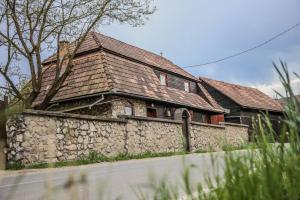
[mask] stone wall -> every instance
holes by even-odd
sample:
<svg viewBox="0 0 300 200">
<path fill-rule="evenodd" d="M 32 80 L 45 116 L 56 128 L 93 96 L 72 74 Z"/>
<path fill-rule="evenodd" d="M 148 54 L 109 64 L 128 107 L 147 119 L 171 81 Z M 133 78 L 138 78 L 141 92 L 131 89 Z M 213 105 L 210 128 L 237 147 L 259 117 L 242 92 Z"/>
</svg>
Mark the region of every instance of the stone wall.
<svg viewBox="0 0 300 200">
<path fill-rule="evenodd" d="M 135 117 L 125 116 L 119 119 L 111 118 L 102 118 L 91 116 L 39 111 L 25 111 L 24 113 L 8 120 L 7 124 L 8 140 L 8 161 L 18 161 L 24 164 L 39 162 L 52 162 L 77 159 L 85 155 L 88 155 L 91 151 L 95 151 L 101 154 L 109 156 L 121 154 L 126 154 L 141 153 L 149 151 L 156 152 L 173 152 L 182 151 L 181 122 L 168 120 L 156 119 L 151 119 L 140 117 Z"/>
<path fill-rule="evenodd" d="M 119 118 L 102 118 L 94 116 L 60 113 L 56 112 L 34 111 L 30 110 L 9 119 L 7 125 L 8 161 L 13 162 L 17 161 L 26 164 L 41 162 L 52 162 L 77 159 L 94 151 L 107 156 L 111 156 L 121 154 L 137 154 L 147 152 L 175 152 L 182 151 L 184 147 L 184 139 L 182 131 L 182 122 L 173 120 L 135 116 L 119 116 Z M 227 144 L 231 144 L 238 145 L 247 141 L 247 126 L 224 123 L 220 125 L 213 125 L 191 122 L 188 127 L 191 150 L 194 151 L 200 149 L 204 150 L 210 148 L 219 149 L 225 140 Z"/>
<path fill-rule="evenodd" d="M 182 124 L 182 123 L 178 121 L 161 119 L 156 118 L 155 120 L 144 117 L 133 117 L 123 116 L 128 119 L 127 130 L 127 146 L 128 152 L 136 154 L 136 153 L 149 152 L 174 152 L 183 150 Z"/>
<path fill-rule="evenodd" d="M 191 151 L 204 150 L 221 150 L 223 145 L 233 145 L 237 146 L 242 144 L 248 142 L 248 126 L 245 125 L 228 123 L 221 122 L 220 125 L 216 125 L 201 123 L 192 122 L 190 126 L 190 139 Z"/>
<path fill-rule="evenodd" d="M 117 96 L 117 101 L 115 101 L 111 102 L 111 111 L 112 113 L 111 117 L 116 118 L 120 115 L 125 115 L 125 111 L 124 108 L 131 105 L 132 106 L 134 115 L 137 116 L 145 117 L 147 116 L 147 112 L 146 105 L 145 101 L 144 101 L 133 99 L 118 97 Z"/>
</svg>

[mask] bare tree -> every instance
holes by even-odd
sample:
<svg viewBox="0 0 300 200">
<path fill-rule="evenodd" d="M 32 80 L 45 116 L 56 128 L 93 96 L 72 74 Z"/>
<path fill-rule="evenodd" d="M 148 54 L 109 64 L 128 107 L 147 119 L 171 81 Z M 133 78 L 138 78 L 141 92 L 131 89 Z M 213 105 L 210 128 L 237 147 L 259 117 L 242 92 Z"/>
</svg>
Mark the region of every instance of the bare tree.
<svg viewBox="0 0 300 200">
<path fill-rule="evenodd" d="M 90 31 L 98 28 L 102 25 L 111 23 L 115 21 L 129 24 L 135 26 L 143 25 L 148 16 L 154 12 L 155 8 L 152 4 L 152 0 L 0 0 L 0 48 L 5 49 L 6 55 L 4 62 L 0 63 L 0 73 L 7 84 L 1 88 L 6 90 L 17 98 L 24 102 L 26 108 L 30 108 L 41 89 L 43 68 L 42 63 L 42 56 L 44 52 L 55 49 L 56 53 L 55 74 L 54 82 L 49 89 L 44 100 L 37 108 L 44 109 L 49 102 L 63 85 L 64 81 L 72 71 L 73 66 L 72 61 L 76 53 Z M 27 67 L 30 74 L 30 82 L 31 89 L 30 93 L 23 94 L 20 90 L 11 74 L 18 59 L 22 59 L 27 61 L 27 65 L 21 66 L 22 70 Z M 60 41 L 73 41 L 72 46 L 65 55 L 62 56 L 58 53 Z"/>
</svg>

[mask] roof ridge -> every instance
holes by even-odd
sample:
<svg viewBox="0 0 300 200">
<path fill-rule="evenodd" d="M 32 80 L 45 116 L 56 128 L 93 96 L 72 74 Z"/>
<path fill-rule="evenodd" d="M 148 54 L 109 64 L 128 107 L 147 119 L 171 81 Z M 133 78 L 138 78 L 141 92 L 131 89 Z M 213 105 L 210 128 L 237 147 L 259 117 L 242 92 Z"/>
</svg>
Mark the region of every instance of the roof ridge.
<svg viewBox="0 0 300 200">
<path fill-rule="evenodd" d="M 238 96 L 245 96 L 243 95 L 244 93 L 242 92 L 250 92 L 254 95 L 259 95 L 258 98 L 262 99 L 266 99 L 266 98 L 271 101 L 269 101 L 265 103 L 265 104 L 267 108 L 264 108 L 271 111 L 277 111 L 281 109 L 279 108 L 277 109 L 272 106 L 276 106 L 277 106 L 281 107 L 278 102 L 275 101 L 269 96 L 263 92 L 256 88 L 249 87 L 235 84 L 227 83 L 226 82 L 202 77 L 199 77 L 200 81 L 201 80 L 221 93 L 239 105 L 243 107 L 246 107 L 259 109 L 265 109 L 262 107 L 250 105 L 244 102 L 244 100 L 234 98 L 230 95 L 234 95 L 232 93 L 222 89 L 222 87 L 228 87 L 232 90 L 234 86 L 238 86 L 241 90 Z M 257 99 L 257 97 L 253 96 L 248 96 L 247 98 L 253 99 Z M 221 85 L 217 84 L 220 83 Z M 237 91 L 233 92 L 236 93 Z"/>
<path fill-rule="evenodd" d="M 221 105 L 218 104 L 215 100 L 204 87 L 205 86 L 203 86 L 199 83 L 197 83 L 197 85 L 200 90 L 200 92 L 202 92 L 204 96 L 204 97 L 208 103 L 212 106 L 217 109 L 223 109 Z"/>
<path fill-rule="evenodd" d="M 98 47 L 102 48 L 100 47 L 104 47 L 103 46 L 100 40 L 99 41 L 96 35 L 97 34 L 99 34 L 97 32 L 93 31 L 91 33 L 93 37 L 93 38 L 98 46 Z"/>
<path fill-rule="evenodd" d="M 108 70 L 107 62 L 105 58 L 105 52 L 101 51 L 100 53 L 101 61 L 103 63 L 101 63 L 103 67 L 106 79 L 107 79 L 107 84 L 110 90 L 112 90 L 114 87 L 114 82 Z"/>
<path fill-rule="evenodd" d="M 229 85 L 231 85 L 244 88 L 252 89 L 257 90 L 261 92 L 261 91 L 254 87 L 247 86 L 241 85 L 234 83 L 227 82 L 223 81 L 210 78 L 204 77 L 199 77 L 200 79 L 206 82 L 207 82 L 206 80 L 216 81 L 217 82 Z"/>
<path fill-rule="evenodd" d="M 124 42 L 120 40 L 107 35 L 103 34 L 99 32 L 94 32 L 92 33 L 98 34 L 113 40 L 123 43 L 130 46 L 141 50 L 152 54 L 154 55 L 162 58 L 173 64 L 174 64 L 172 61 L 166 58 L 155 53 L 148 50 L 143 49 L 137 46 Z"/>
<path fill-rule="evenodd" d="M 170 60 L 162 56 L 150 51 L 139 47 L 122 41 L 118 39 L 114 38 L 110 36 L 108 36 L 99 32 L 95 32 L 95 30 L 93 33 L 98 35 L 103 36 L 112 40 L 122 43 L 126 45 L 128 45 L 139 50 L 143 51 L 143 53 L 146 52 L 144 53 L 149 53 L 157 57 L 159 57 L 163 59 L 171 64 L 178 69 L 186 73 L 188 73 L 188 74 L 196 79 L 198 78 L 186 71 L 182 68 L 175 64 Z M 101 43 L 98 38 L 96 39 Z"/>
</svg>

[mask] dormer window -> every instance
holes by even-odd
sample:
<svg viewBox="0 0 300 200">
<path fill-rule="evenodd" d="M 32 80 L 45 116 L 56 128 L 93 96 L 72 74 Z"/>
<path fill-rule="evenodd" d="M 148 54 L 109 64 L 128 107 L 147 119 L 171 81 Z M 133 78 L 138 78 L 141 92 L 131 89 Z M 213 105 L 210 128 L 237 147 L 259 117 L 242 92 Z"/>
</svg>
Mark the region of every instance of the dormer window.
<svg viewBox="0 0 300 200">
<path fill-rule="evenodd" d="M 184 82 L 184 89 L 186 92 L 190 92 L 190 83 L 188 82 Z"/>
<path fill-rule="evenodd" d="M 167 86 L 167 75 L 162 73 L 160 75 L 160 81 L 161 85 Z"/>
</svg>

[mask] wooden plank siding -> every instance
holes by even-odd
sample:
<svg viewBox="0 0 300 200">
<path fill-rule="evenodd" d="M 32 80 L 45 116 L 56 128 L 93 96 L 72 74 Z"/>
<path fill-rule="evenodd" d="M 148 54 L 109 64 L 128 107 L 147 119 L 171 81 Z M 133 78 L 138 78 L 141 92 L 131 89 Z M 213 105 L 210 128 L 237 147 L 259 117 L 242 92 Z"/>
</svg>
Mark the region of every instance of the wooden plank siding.
<svg viewBox="0 0 300 200">
<path fill-rule="evenodd" d="M 204 82 L 202 82 L 202 84 L 205 88 L 216 101 L 216 102 L 224 108 L 227 109 L 229 109 L 230 113 L 229 112 L 228 116 L 239 116 L 241 115 L 241 111 L 242 107 L 229 98 L 228 97 L 217 90 Z"/>
<path fill-rule="evenodd" d="M 197 86 L 196 82 L 191 81 L 174 75 L 170 74 L 167 73 L 167 85 L 168 87 L 184 91 L 184 82 L 189 82 L 190 84 L 190 92 L 193 93 L 197 94 Z M 160 75 L 161 73 L 166 74 L 165 72 L 162 72 L 158 70 L 154 70 L 155 73 L 158 78 L 160 78 Z"/>
<path fill-rule="evenodd" d="M 263 110 L 246 108 L 241 106 L 235 102 L 230 98 L 206 83 L 204 81 L 203 84 L 204 86 L 207 90 L 213 97 L 223 108 L 228 109 L 229 113 L 225 114 L 225 121 L 228 122 L 233 123 L 244 124 L 249 126 L 249 139 L 252 137 L 254 129 L 256 125 L 257 120 L 257 115 L 262 113 L 262 112 L 266 113 Z M 268 112 L 274 131 L 278 134 L 280 133 L 282 124 L 281 119 L 283 115 L 279 112 Z M 254 124 L 253 122 L 254 119 Z"/>
</svg>

